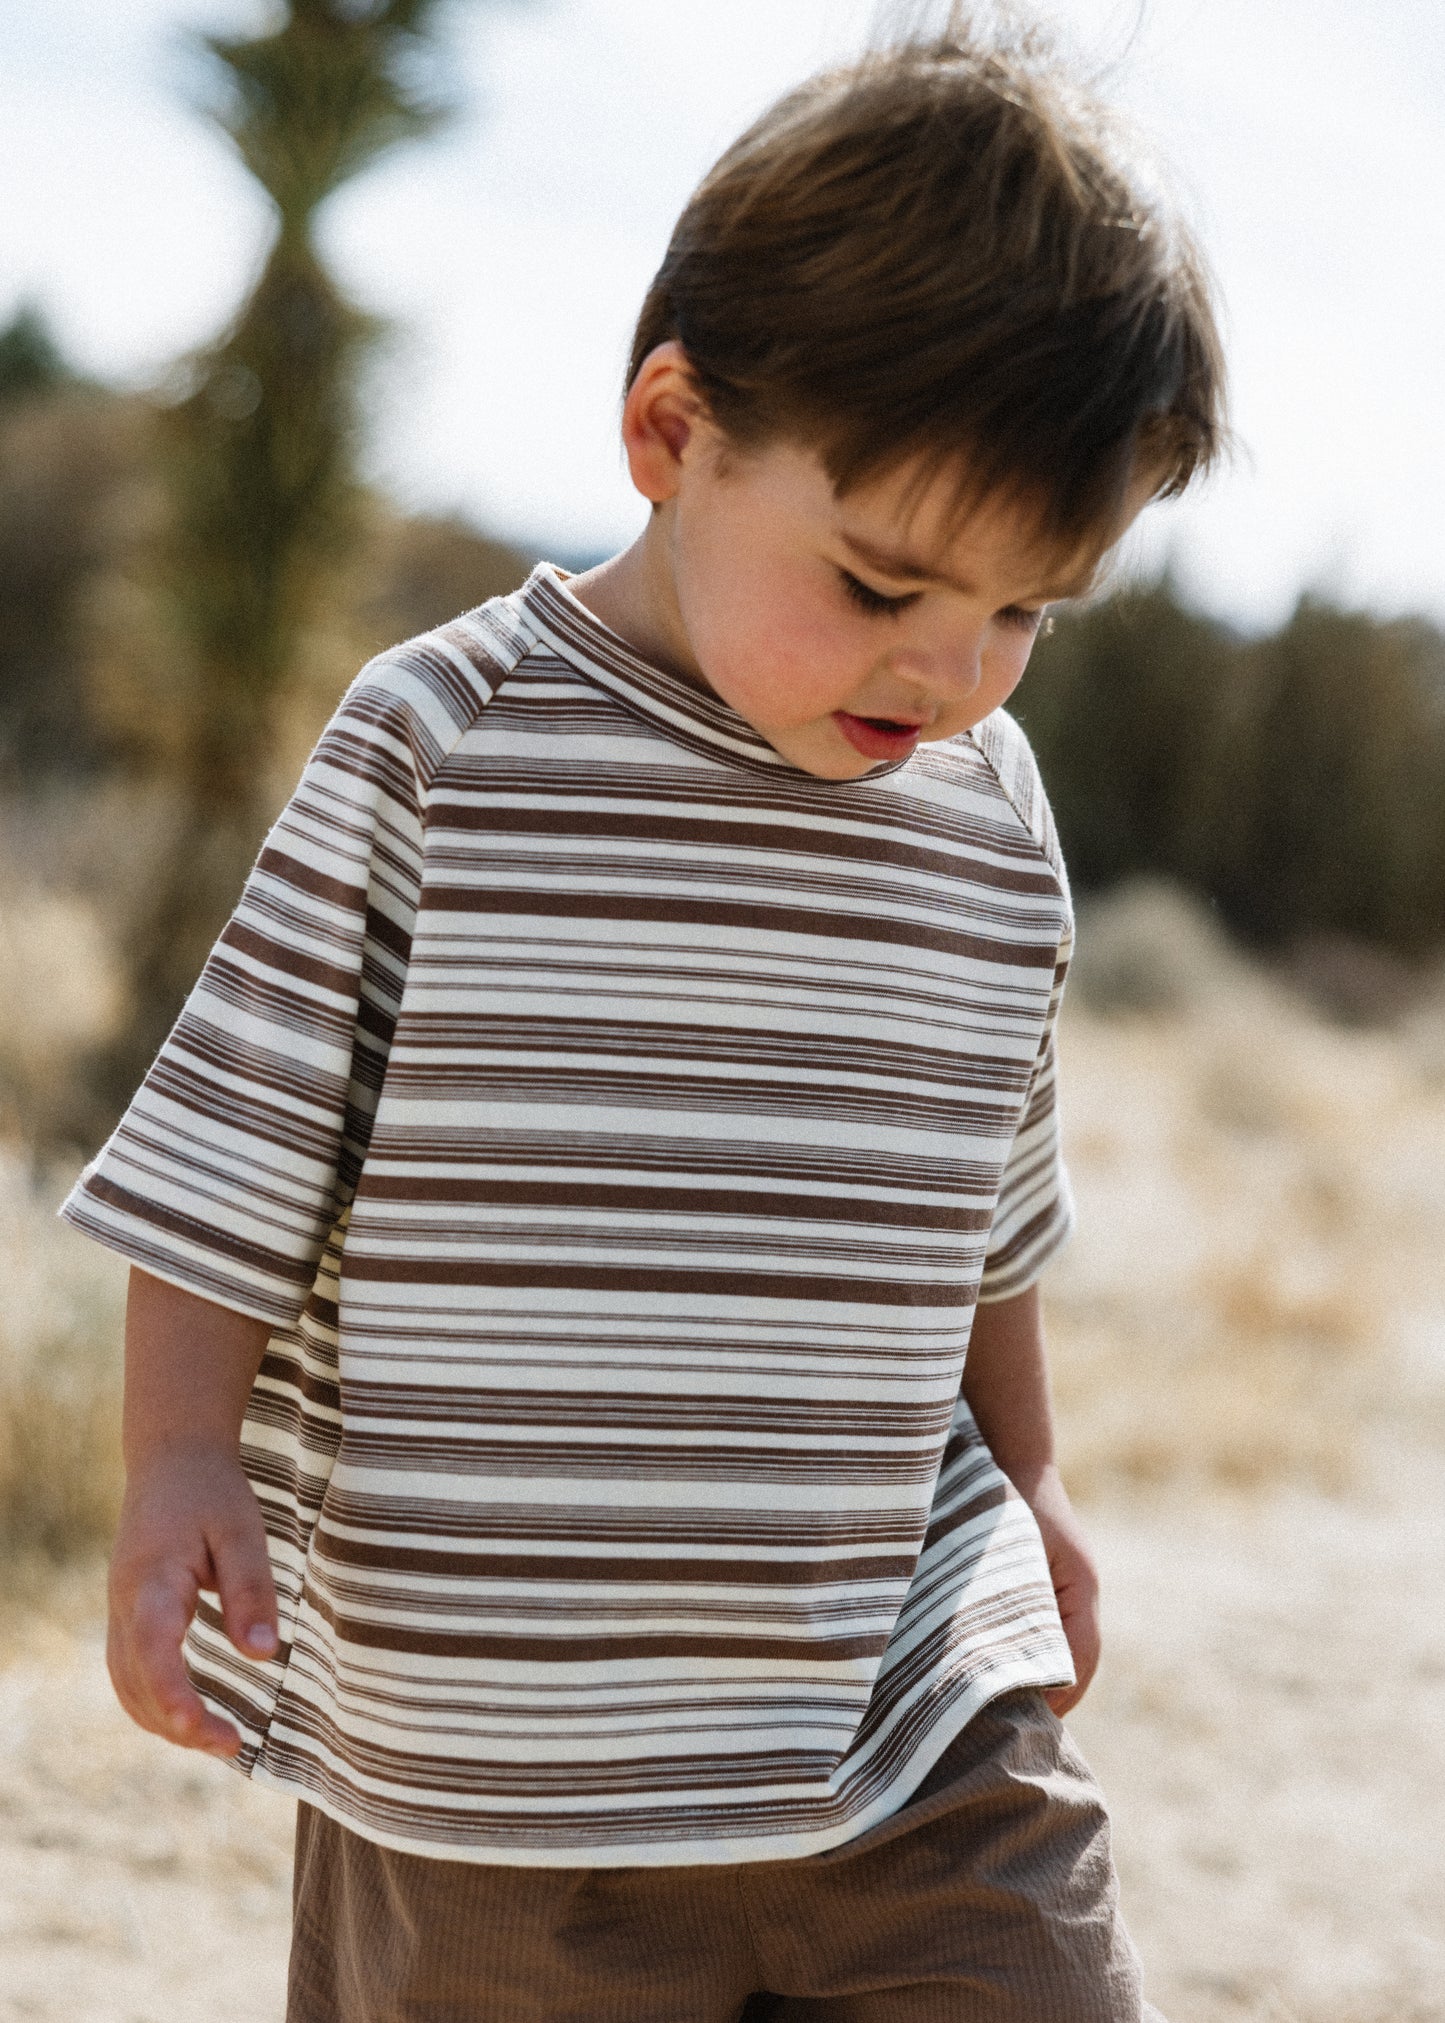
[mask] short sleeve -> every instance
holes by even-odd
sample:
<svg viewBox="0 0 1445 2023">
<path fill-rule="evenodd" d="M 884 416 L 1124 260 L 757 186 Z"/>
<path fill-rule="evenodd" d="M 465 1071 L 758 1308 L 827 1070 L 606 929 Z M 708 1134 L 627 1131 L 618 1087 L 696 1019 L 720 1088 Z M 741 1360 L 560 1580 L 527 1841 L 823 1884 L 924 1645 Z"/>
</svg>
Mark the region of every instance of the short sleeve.
<svg viewBox="0 0 1445 2023">
<path fill-rule="evenodd" d="M 423 784 L 438 728 L 407 694 L 406 672 L 381 658 L 359 674 L 314 751 L 294 794 L 272 828 L 238 902 L 179 1018 L 113 1135 L 80 1178 L 59 1212 L 72 1225 L 155 1275 L 233 1309 L 282 1325 L 294 1320 L 305 1303 L 326 1238 L 356 1187 L 384 1074 L 408 963 L 421 877 Z"/>
<path fill-rule="evenodd" d="M 1073 1230 L 1074 1205 L 1062 1153 L 1057 1090 L 1057 1021 L 1072 944 L 1071 930 L 1067 930 L 1058 954 L 1047 1019 L 1019 1122 L 1000 1184 L 978 1295 L 980 1303 L 1002 1301 L 1028 1290 Z"/>
</svg>

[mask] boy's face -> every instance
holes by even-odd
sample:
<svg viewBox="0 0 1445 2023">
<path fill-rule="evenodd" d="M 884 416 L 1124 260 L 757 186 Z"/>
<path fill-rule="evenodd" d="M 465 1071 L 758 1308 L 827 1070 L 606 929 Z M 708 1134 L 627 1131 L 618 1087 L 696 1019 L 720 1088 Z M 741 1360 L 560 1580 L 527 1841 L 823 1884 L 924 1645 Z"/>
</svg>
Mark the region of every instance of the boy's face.
<svg viewBox="0 0 1445 2023">
<path fill-rule="evenodd" d="M 919 741 L 945 740 L 975 725 L 1007 699 L 1022 675 L 1048 602 L 1085 588 L 1098 558 L 1092 552 L 1067 569 L 1041 555 L 1025 512 L 1001 499 L 988 500 L 959 524 L 948 472 L 920 491 L 907 468 L 839 498 L 817 453 L 785 439 L 740 453 L 720 434 L 697 393 L 681 346 L 669 341 L 650 354 L 628 394 L 622 428 L 632 477 L 655 510 L 645 534 L 629 553 L 578 582 L 579 595 L 642 650 L 720 695 L 786 759 L 821 778 L 848 779 L 907 756 Z M 1155 487 L 1141 479 L 1111 535 L 1117 541 Z"/>
<path fill-rule="evenodd" d="M 951 491 L 943 480 L 912 501 L 907 470 L 839 499 L 816 452 L 777 441 L 753 453 L 701 456 L 684 471 L 669 517 L 665 546 L 677 634 L 668 644 L 679 670 L 703 681 L 788 760 L 821 778 L 847 779 L 974 726 L 1006 700 L 1020 679 L 1050 599 L 1077 591 L 1083 583 L 1057 580 L 1040 560 L 1021 512 L 993 503 L 950 526 Z"/>
</svg>

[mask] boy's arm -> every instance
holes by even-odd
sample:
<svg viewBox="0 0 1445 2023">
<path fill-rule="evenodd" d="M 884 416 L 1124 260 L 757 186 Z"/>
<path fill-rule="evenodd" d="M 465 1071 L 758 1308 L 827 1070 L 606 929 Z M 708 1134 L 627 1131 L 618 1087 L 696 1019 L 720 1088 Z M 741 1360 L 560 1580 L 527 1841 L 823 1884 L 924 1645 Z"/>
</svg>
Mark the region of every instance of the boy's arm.
<svg viewBox="0 0 1445 2023">
<path fill-rule="evenodd" d="M 1011 1298 L 977 1306 L 961 1390 L 995 1459 L 1033 1511 L 1043 1538 L 1060 1615 L 1077 1674 L 1075 1685 L 1048 1690 L 1043 1697 L 1057 1715 L 1066 1713 L 1081 1700 L 1098 1665 L 1100 1650 L 1097 1570 L 1057 1469 L 1039 1290 L 1037 1284 Z"/>
<path fill-rule="evenodd" d="M 277 1646 L 277 1610 L 259 1505 L 239 1463 L 239 1434 L 249 1392 L 271 1333 L 272 1324 L 232 1310 L 132 1268 L 127 1301 L 123 1433 L 126 1489 L 110 1566 L 107 1662 L 116 1693 L 128 1714 L 143 1727 L 177 1744 L 231 1756 L 242 1746 L 237 1730 L 208 1711 L 186 1677 L 180 1646 L 202 1589 L 218 1592 L 230 1640 L 247 1657 L 269 1657 Z"/>
</svg>

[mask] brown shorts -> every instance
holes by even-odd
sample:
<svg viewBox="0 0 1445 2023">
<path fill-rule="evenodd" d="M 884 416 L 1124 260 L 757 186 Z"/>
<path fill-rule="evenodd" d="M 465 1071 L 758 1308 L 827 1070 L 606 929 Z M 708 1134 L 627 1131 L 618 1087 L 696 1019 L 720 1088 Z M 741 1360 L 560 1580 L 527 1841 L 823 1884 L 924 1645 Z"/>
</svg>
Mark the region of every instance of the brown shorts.
<svg viewBox="0 0 1445 2023">
<path fill-rule="evenodd" d="M 765 2023 L 1161 2023 L 1141 1997 L 1137 1958 L 1119 1916 L 1105 1804 L 1086 1764 L 1036 1691 L 1005 1693 L 974 1717 L 905 1806 L 853 1841 L 821 1855 L 732 1866 L 530 1869 L 396 1854 L 345 1829 L 304 1803 L 298 1816 L 288 2023 Z"/>
</svg>

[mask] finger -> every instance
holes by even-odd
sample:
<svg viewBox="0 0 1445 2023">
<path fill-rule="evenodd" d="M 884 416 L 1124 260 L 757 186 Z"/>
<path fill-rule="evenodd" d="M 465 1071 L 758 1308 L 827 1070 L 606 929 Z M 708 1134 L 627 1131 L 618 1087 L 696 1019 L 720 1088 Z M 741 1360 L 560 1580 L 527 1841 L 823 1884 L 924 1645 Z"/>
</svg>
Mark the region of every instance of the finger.
<svg viewBox="0 0 1445 2023">
<path fill-rule="evenodd" d="M 1082 1595 L 1063 1588 L 1056 1595 L 1062 1625 L 1077 1675 L 1086 1684 L 1097 1667 L 1101 1649 L 1101 1622 L 1096 1592 Z"/>
<path fill-rule="evenodd" d="M 1088 1612 L 1083 1616 L 1061 1612 L 1061 1619 L 1076 1678 L 1072 1685 L 1048 1689 L 1043 1696 L 1053 1712 L 1061 1717 L 1080 1702 L 1088 1690 L 1098 1666 L 1101 1650 L 1097 1621 Z"/>
<path fill-rule="evenodd" d="M 189 1579 L 157 1574 L 141 1582 L 118 1617 L 118 1639 L 125 1671 L 138 1716 L 164 1731 L 177 1711 L 187 1705 L 192 1693 L 181 1658 L 181 1643 L 193 1612 L 195 1596 Z"/>
<path fill-rule="evenodd" d="M 1075 1675 L 1074 1685 L 1068 1689 L 1073 1693 L 1075 1702 L 1082 1698 L 1092 1682 L 1098 1667 L 1100 1652 L 1098 1640 L 1069 1635 L 1068 1639 Z"/>
<path fill-rule="evenodd" d="M 157 1580 L 142 1586 L 125 1614 L 113 1618 L 108 1648 L 109 1672 L 123 1708 L 140 1726 L 181 1746 L 233 1756 L 242 1745 L 239 1731 L 207 1710 L 187 1677 L 180 1647 L 194 1607 L 176 1586 Z"/>
<path fill-rule="evenodd" d="M 264 1525 L 254 1495 L 248 1491 L 246 1502 L 229 1520 L 208 1529 L 208 1538 L 226 1632 L 236 1649 L 249 1658 L 264 1658 L 273 1655 L 279 1643 L 277 1600 L 267 1552 Z"/>
</svg>

